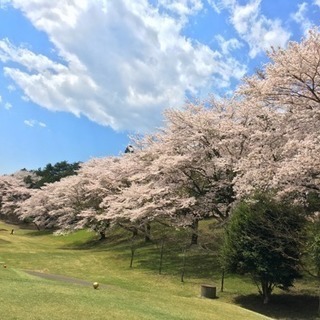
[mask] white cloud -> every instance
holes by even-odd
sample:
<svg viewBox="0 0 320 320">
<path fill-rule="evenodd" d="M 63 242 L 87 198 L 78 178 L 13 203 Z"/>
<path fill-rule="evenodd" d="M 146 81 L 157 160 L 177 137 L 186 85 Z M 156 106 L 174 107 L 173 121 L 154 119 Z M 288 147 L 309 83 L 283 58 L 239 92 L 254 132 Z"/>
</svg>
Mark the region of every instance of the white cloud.
<svg viewBox="0 0 320 320">
<path fill-rule="evenodd" d="M 11 84 L 7 86 L 8 91 L 11 92 L 15 91 L 16 89 L 17 88 L 13 85 Z"/>
<path fill-rule="evenodd" d="M 36 54 L 25 48 L 21 47 L 18 48 L 12 45 L 8 39 L 3 39 L 0 43 L 0 60 L 4 62 L 13 61 L 18 63 L 25 68 L 30 72 L 43 72 L 47 70 L 50 70 L 54 72 L 63 72 L 67 70 L 67 68 L 61 64 L 55 63 L 45 56 L 40 54 Z"/>
<path fill-rule="evenodd" d="M 12 108 L 12 104 L 8 102 L 7 101 L 4 105 L 4 107 L 7 111 L 8 110 Z"/>
<path fill-rule="evenodd" d="M 35 121 L 33 120 L 24 120 L 24 124 L 31 127 L 34 127 L 35 123 Z"/>
<path fill-rule="evenodd" d="M 312 25 L 311 21 L 307 18 L 308 4 L 305 2 L 298 4 L 298 11 L 291 15 L 291 16 L 294 21 L 299 24 L 301 28 L 305 35 L 305 37 L 308 33 L 308 30 L 310 30 L 312 26 Z M 319 2 L 320 4 L 320 0 L 319 0 Z"/>
<path fill-rule="evenodd" d="M 4 104 L 4 108 L 7 110 L 11 109 L 12 108 L 12 104 L 8 102 L 4 102 L 4 101 L 1 95 L 0 98 L 0 104 L 4 103 L 2 104 Z"/>
<path fill-rule="evenodd" d="M 243 45 L 238 39 L 234 38 L 227 40 L 225 40 L 223 36 L 219 35 L 218 35 L 215 37 L 221 49 L 223 54 L 230 54 L 233 50 L 241 48 Z"/>
<path fill-rule="evenodd" d="M 244 5 L 240 5 L 237 0 L 224 0 L 220 1 L 216 1 L 214 5 L 220 9 L 228 9 L 230 13 L 230 21 L 241 38 L 243 40 L 248 44 L 250 49 L 249 54 L 251 58 L 256 57 L 259 53 L 267 50 L 272 47 L 285 47 L 290 37 L 290 33 L 283 28 L 281 19 L 269 19 L 260 12 L 260 8 L 261 0 L 252 0 Z"/>
<path fill-rule="evenodd" d="M 158 3 L 163 7 L 179 15 L 183 16 L 196 14 L 198 12 L 203 9 L 203 4 L 201 0 L 159 0 Z"/>
<path fill-rule="evenodd" d="M 217 3 L 215 2 L 217 1 L 211 0 L 207 0 L 208 4 L 219 14 L 221 13 L 221 9 Z"/>
<path fill-rule="evenodd" d="M 12 0 L 0 0 L 0 9 L 5 9 L 10 2 Z"/>
<path fill-rule="evenodd" d="M 243 6 L 236 4 L 234 7 L 232 14 L 231 21 L 238 32 L 238 33 L 243 35 L 248 33 L 252 30 L 250 30 L 251 24 L 255 23 L 255 22 L 259 21 L 259 15 L 260 1 L 262 0 L 255 0 Z"/>
<path fill-rule="evenodd" d="M 280 20 L 276 19 L 272 20 L 265 17 L 264 15 L 260 14 L 260 4 L 261 0 L 254 0 L 243 6 L 237 4 L 233 7 L 231 20 L 235 28 L 241 37 L 249 44 L 250 50 L 249 54 L 252 59 L 261 52 L 271 48 L 271 46 L 276 47 L 285 47 L 290 37 L 290 33 L 283 28 Z"/>
<path fill-rule="evenodd" d="M 298 11 L 295 13 L 291 15 L 294 20 L 299 23 L 305 19 L 305 16 L 308 9 L 307 6 L 309 5 L 305 2 L 298 4 Z"/>
<path fill-rule="evenodd" d="M 235 5 L 236 1 L 237 0 L 207 0 L 208 3 L 219 15 L 223 9 L 230 8 Z"/>
<path fill-rule="evenodd" d="M 320 7 L 320 0 L 314 0 L 314 5 L 316 5 Z"/>
<path fill-rule="evenodd" d="M 237 61 L 212 50 L 207 46 L 182 36 L 182 30 L 187 20 L 172 17 L 149 4 L 148 0 L 119 0 L 115 1 L 65 0 L 12 0 L 13 5 L 24 12 L 27 18 L 40 30 L 46 33 L 53 44 L 62 62 L 56 62 L 43 55 L 33 52 L 27 48 L 14 45 L 7 39 L 0 41 L 0 58 L 2 62 L 15 61 L 19 67 L 4 67 L 5 74 L 13 79 L 22 90 L 24 95 L 37 104 L 50 110 L 70 112 L 78 116 L 83 115 L 100 124 L 110 126 L 115 129 L 143 130 L 152 128 L 161 121 L 163 108 L 181 106 L 184 102 L 187 93 L 195 96 L 208 91 L 215 87 L 228 87 L 232 78 L 238 79 L 245 71 L 245 67 Z M 162 0 L 163 5 L 185 15 L 193 13 L 201 9 L 201 1 L 195 0 L 184 1 Z"/>
<path fill-rule="evenodd" d="M 40 122 L 36 120 L 24 120 L 24 124 L 30 127 L 34 127 L 37 126 L 45 128 L 46 126 L 46 124 L 42 122 Z"/>
</svg>

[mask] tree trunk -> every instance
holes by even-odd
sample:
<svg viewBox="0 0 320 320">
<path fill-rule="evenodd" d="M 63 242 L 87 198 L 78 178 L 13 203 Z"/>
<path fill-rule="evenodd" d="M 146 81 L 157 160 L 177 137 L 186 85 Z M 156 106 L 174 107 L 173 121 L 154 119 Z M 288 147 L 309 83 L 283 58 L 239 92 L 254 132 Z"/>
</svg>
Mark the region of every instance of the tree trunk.
<svg viewBox="0 0 320 320">
<path fill-rule="evenodd" d="M 151 227 L 150 223 L 146 223 L 145 226 L 145 242 L 150 242 L 151 240 L 150 234 L 151 232 Z"/>
<path fill-rule="evenodd" d="M 318 315 L 320 318 L 320 285 L 319 283 L 319 287 L 318 300 L 319 298 L 318 305 Z"/>
<path fill-rule="evenodd" d="M 261 285 L 263 301 L 264 304 L 268 304 L 269 303 L 272 290 L 272 285 L 266 280 L 261 280 Z"/>
<path fill-rule="evenodd" d="M 99 241 L 105 240 L 106 238 L 105 230 L 99 232 L 100 236 L 100 237 Z"/>
<path fill-rule="evenodd" d="M 42 231 L 41 230 L 37 223 L 33 222 L 36 227 L 38 231 Z"/>
<path fill-rule="evenodd" d="M 225 271 L 223 268 L 222 270 L 221 285 L 220 292 L 223 292 L 224 290 L 224 283 L 225 275 Z"/>
<path fill-rule="evenodd" d="M 164 239 L 161 240 L 160 254 L 159 269 L 159 274 L 161 274 L 162 270 L 163 257 L 164 245 Z"/>
<path fill-rule="evenodd" d="M 185 269 L 186 265 L 186 257 L 187 247 L 185 247 L 183 251 L 183 261 L 181 273 L 181 282 L 184 282 Z"/>
<path fill-rule="evenodd" d="M 268 294 L 265 294 L 263 298 L 263 304 L 268 304 L 270 300 L 270 298 Z"/>
<path fill-rule="evenodd" d="M 138 234 L 138 229 L 134 227 L 132 229 L 132 238 L 135 238 Z"/>
<path fill-rule="evenodd" d="M 199 220 L 194 220 L 192 223 L 191 227 L 192 231 L 191 241 L 191 245 L 197 245 L 198 243 L 198 226 Z"/>
<path fill-rule="evenodd" d="M 132 245 L 131 248 L 131 253 L 130 268 L 134 267 L 133 266 L 133 263 L 135 251 L 135 249 Z"/>
</svg>

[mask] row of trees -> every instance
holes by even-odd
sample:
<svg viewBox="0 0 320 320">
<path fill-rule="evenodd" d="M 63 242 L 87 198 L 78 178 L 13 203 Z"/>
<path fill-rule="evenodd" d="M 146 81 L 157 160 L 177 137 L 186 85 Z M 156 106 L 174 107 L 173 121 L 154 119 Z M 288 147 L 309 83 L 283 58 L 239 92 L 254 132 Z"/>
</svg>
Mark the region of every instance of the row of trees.
<svg viewBox="0 0 320 320">
<path fill-rule="evenodd" d="M 264 70 L 246 79 L 233 98 L 215 100 L 212 96 L 207 101 L 187 103 L 183 110 L 170 109 L 165 112 L 165 126 L 156 133 L 133 139 L 133 147 L 121 156 L 93 159 L 80 165 L 76 175 L 72 175 L 55 182 L 46 184 L 39 189 L 31 189 L 17 178 L 5 176 L 1 177 L 1 212 L 13 212 L 22 219 L 31 219 L 39 226 L 71 230 L 89 227 L 103 234 L 110 225 L 118 225 L 135 233 L 142 232 L 150 236 L 150 224 L 154 221 L 179 228 L 189 228 L 193 229 L 192 243 L 197 244 L 197 227 L 200 220 L 211 218 L 219 224 L 226 223 L 236 203 L 251 196 L 256 192 L 272 192 L 275 198 L 293 202 L 305 207 L 309 206 L 309 214 L 315 222 L 318 209 L 309 205 L 308 198 L 320 195 L 320 33 L 315 29 L 300 43 L 291 42 L 286 49 L 274 49 L 268 53 L 271 61 Z"/>
<path fill-rule="evenodd" d="M 0 217 L 2 216 L 11 221 L 19 221 L 19 216 L 16 211 L 17 211 L 23 201 L 29 198 L 34 193 L 32 189 L 39 189 L 46 184 L 59 181 L 63 178 L 71 175 L 75 175 L 80 166 L 79 162 L 69 164 L 67 161 L 62 161 L 53 165 L 49 163 L 45 167 L 30 171 L 23 169 L 12 175 L 5 175 L 0 177 Z"/>
</svg>

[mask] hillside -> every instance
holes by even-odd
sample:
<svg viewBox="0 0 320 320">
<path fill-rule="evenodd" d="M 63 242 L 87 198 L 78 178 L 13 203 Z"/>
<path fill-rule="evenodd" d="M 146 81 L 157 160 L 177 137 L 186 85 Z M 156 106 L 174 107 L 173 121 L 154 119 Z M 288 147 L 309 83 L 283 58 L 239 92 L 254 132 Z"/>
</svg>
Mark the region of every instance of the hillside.
<svg viewBox="0 0 320 320">
<path fill-rule="evenodd" d="M 89 232 L 83 231 L 65 236 L 55 236 L 49 233 L 23 229 L 0 223 L 0 278 L 1 286 L 0 297 L 2 318 L 7 320 L 20 319 L 28 320 L 43 319 L 59 320 L 70 319 L 157 319 L 267 319 L 262 316 L 232 304 L 226 303 L 224 299 L 205 299 L 200 297 L 200 285 L 205 279 L 189 278 L 182 284 L 179 278 L 169 274 L 158 275 L 152 270 L 141 267 L 129 268 L 130 252 L 126 247 L 126 243 L 118 242 L 117 246 L 107 248 L 104 244 L 94 245 L 96 236 Z M 43 273 L 64 276 L 52 280 L 27 274 L 26 270 L 32 270 Z M 101 284 L 98 290 L 94 290 L 91 285 L 87 284 L 97 281 Z M 137 252 L 137 264 L 143 265 L 141 258 Z M 15 229 L 14 235 L 10 234 L 11 228 Z M 74 278 L 82 280 L 77 282 Z M 73 278 L 68 281 L 68 276 Z"/>
</svg>

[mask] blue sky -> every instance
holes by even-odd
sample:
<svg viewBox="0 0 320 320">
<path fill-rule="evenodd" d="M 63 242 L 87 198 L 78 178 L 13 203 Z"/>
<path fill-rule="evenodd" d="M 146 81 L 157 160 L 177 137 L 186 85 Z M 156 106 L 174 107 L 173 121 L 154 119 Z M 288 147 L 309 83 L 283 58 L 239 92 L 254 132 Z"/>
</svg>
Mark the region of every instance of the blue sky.
<svg viewBox="0 0 320 320">
<path fill-rule="evenodd" d="M 22 168 L 35 169 L 60 161 L 85 161 L 89 158 L 120 154 L 129 142 L 129 134 L 151 132 L 162 125 L 162 111 L 169 107 L 181 108 L 187 98 L 205 98 L 209 93 L 219 96 L 231 94 L 244 76 L 251 74 L 267 62 L 265 51 L 271 47 L 286 47 L 289 41 L 298 41 L 306 35 L 309 28 L 319 24 L 320 10 L 320 0 L 299 1 L 295 0 L 64 0 L 0 0 L 0 143 L 1 147 L 0 174 L 10 174 Z"/>
</svg>

